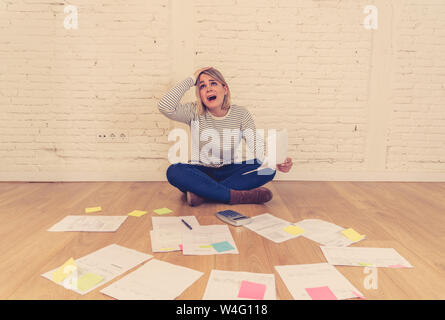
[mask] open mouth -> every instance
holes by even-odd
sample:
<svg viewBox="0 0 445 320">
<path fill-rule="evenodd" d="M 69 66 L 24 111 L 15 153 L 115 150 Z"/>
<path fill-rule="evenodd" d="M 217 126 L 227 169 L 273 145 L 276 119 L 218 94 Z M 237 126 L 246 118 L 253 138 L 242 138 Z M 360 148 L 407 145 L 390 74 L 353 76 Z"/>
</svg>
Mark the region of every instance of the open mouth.
<svg viewBox="0 0 445 320">
<path fill-rule="evenodd" d="M 216 99 L 216 95 L 212 95 L 208 97 L 207 96 L 208 101 L 212 101 Z"/>
</svg>

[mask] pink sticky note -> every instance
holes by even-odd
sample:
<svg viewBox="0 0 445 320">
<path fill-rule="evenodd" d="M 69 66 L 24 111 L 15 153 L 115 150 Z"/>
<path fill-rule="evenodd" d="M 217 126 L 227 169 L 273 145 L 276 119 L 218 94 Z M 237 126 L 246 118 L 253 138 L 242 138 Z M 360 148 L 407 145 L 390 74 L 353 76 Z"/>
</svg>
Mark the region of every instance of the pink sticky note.
<svg viewBox="0 0 445 320">
<path fill-rule="evenodd" d="M 259 300 L 263 300 L 266 289 L 266 285 L 247 281 L 242 281 L 239 293 L 238 292 L 238 297 L 241 298 L 247 298 Z"/>
<path fill-rule="evenodd" d="M 338 300 L 334 293 L 330 290 L 328 286 L 322 286 L 324 287 L 306 288 L 305 289 L 308 294 L 309 294 L 313 301 L 314 300 Z"/>
<path fill-rule="evenodd" d="M 398 264 L 394 265 L 387 266 L 390 268 L 408 268 L 406 266 Z"/>
<path fill-rule="evenodd" d="M 181 244 L 179 244 L 179 247 L 182 252 L 183 250 L 183 245 Z"/>
</svg>

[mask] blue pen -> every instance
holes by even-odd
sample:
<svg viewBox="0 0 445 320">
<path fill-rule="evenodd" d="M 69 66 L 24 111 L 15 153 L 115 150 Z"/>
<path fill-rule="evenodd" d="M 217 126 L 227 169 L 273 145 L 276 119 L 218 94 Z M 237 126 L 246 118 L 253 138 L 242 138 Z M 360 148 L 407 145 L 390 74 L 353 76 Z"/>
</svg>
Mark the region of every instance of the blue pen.
<svg viewBox="0 0 445 320">
<path fill-rule="evenodd" d="M 192 230 L 192 227 L 183 219 L 181 219 L 182 222 L 191 230 Z"/>
</svg>

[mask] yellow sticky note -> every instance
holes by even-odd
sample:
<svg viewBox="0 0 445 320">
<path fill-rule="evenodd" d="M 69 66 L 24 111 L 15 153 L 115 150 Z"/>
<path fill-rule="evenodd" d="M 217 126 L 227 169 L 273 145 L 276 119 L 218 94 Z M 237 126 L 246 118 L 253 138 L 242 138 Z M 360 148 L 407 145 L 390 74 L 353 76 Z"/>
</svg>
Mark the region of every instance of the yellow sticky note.
<svg viewBox="0 0 445 320">
<path fill-rule="evenodd" d="M 352 241 L 358 241 L 364 238 L 364 235 L 361 235 L 353 229 L 352 228 L 348 228 L 341 231 L 344 236 Z"/>
<path fill-rule="evenodd" d="M 173 211 L 167 208 L 160 208 L 153 211 L 159 215 L 167 214 L 173 212 Z"/>
<path fill-rule="evenodd" d="M 78 279 L 77 284 L 78 289 L 81 291 L 85 291 L 91 288 L 99 283 L 104 279 L 102 276 L 91 273 L 86 273 Z"/>
<path fill-rule="evenodd" d="M 294 225 L 291 225 L 284 228 L 282 229 L 286 232 L 292 235 L 298 235 L 304 233 L 304 229 L 303 229 L 299 227 Z"/>
<path fill-rule="evenodd" d="M 57 283 L 59 283 L 66 279 L 77 267 L 73 258 L 71 258 L 65 262 L 62 266 L 52 273 L 52 279 Z"/>
<path fill-rule="evenodd" d="M 99 205 L 98 207 L 93 207 L 87 208 L 85 209 L 85 213 L 91 213 L 98 212 L 102 211 L 102 209 Z"/>
<path fill-rule="evenodd" d="M 357 263 L 361 266 L 373 266 L 373 264 L 371 263 L 359 262 Z"/>
<path fill-rule="evenodd" d="M 133 211 L 127 215 L 132 216 L 139 217 L 144 215 L 148 212 L 147 211 L 135 210 Z"/>
</svg>

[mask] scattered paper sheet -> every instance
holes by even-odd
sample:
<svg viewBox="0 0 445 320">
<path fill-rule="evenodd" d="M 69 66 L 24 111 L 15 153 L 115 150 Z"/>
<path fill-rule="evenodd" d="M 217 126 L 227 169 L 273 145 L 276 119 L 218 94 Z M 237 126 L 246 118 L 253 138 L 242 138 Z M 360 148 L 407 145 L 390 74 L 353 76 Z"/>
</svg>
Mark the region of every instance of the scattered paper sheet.
<svg viewBox="0 0 445 320">
<path fill-rule="evenodd" d="M 317 264 L 309 264 L 293 265 L 275 266 L 275 268 L 293 297 L 296 300 L 321 299 L 331 299 L 335 298 L 340 300 L 343 299 L 356 298 L 358 293 L 362 297 L 361 292 L 357 289 L 333 266 L 326 263 L 319 263 Z"/>
<path fill-rule="evenodd" d="M 82 295 L 89 292 L 142 263 L 153 256 L 120 246 L 116 244 L 112 244 L 76 260 L 77 270 L 70 275 L 69 279 L 64 279 L 63 283 L 57 283 Z M 59 269 L 58 268 L 41 275 L 44 277 L 56 283 L 52 278 L 53 272 Z M 78 288 L 80 283 L 81 289 Z"/>
<path fill-rule="evenodd" d="M 181 250 L 180 246 L 182 245 L 182 232 L 171 232 L 173 233 L 159 232 L 154 230 L 150 230 L 150 234 L 151 242 L 152 252 L 164 252 L 177 251 Z"/>
<path fill-rule="evenodd" d="M 191 285 L 203 275 L 203 272 L 161 261 L 156 259 L 152 259 L 141 267 L 115 282 L 109 286 L 100 291 L 104 294 L 119 300 L 172 300 L 176 298 Z"/>
<path fill-rule="evenodd" d="M 248 224 L 244 225 L 244 227 L 249 229 L 270 240 L 276 243 L 280 243 L 287 240 L 295 238 L 303 234 L 297 233 L 293 234 L 285 230 L 285 228 L 291 227 L 291 223 L 268 213 L 267 213 L 256 216 L 250 218 L 253 220 Z"/>
<path fill-rule="evenodd" d="M 230 271 L 212 270 L 210 275 L 204 295 L 203 300 L 275 300 L 276 298 L 275 279 L 274 274 L 268 274 Z"/>
<path fill-rule="evenodd" d="M 227 225 L 211 225 L 207 226 L 201 226 L 194 228 L 189 232 L 183 232 L 183 255 L 201 255 L 224 254 L 239 254 L 235 242 Z M 217 248 L 214 247 L 216 243 Z M 232 250 L 229 246 L 233 248 Z M 226 242 L 228 243 L 221 243 Z"/>
<path fill-rule="evenodd" d="M 337 246 L 339 247 L 348 246 L 353 243 L 363 240 L 365 236 L 361 238 L 354 241 L 346 237 L 342 232 L 344 228 L 335 224 L 318 219 L 305 219 L 294 224 L 306 230 L 303 236 L 320 244 L 327 246 Z"/>
<path fill-rule="evenodd" d="M 54 232 L 73 232 L 80 231 L 89 232 L 113 232 L 117 230 L 125 220 L 126 220 L 127 216 L 83 216 L 69 215 L 64 218 L 49 229 L 47 231 Z"/>
<path fill-rule="evenodd" d="M 321 249 L 325 257 L 329 264 L 334 265 L 357 266 L 389 267 L 400 266 L 408 268 L 414 267 L 393 248 L 379 248 L 357 247 L 335 247 L 321 246 Z"/>
</svg>

